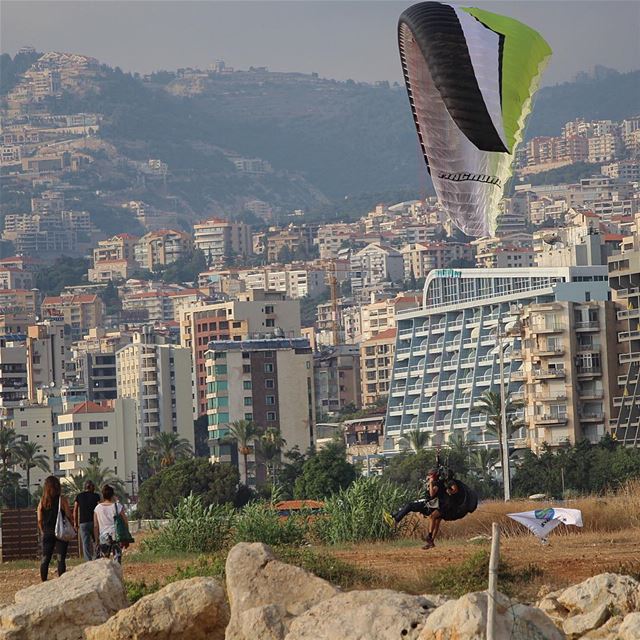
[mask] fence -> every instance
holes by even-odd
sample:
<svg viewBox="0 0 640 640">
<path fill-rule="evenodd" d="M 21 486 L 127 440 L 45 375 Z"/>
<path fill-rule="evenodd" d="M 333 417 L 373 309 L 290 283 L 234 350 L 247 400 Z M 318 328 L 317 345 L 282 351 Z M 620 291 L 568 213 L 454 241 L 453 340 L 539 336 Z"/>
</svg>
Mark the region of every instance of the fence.
<svg viewBox="0 0 640 640">
<path fill-rule="evenodd" d="M 4 562 L 16 560 L 35 560 L 39 558 L 40 552 L 39 534 L 37 528 L 37 518 L 35 509 L 0 509 L 0 562 Z M 69 542 L 68 557 L 79 556 L 78 539 Z"/>
</svg>

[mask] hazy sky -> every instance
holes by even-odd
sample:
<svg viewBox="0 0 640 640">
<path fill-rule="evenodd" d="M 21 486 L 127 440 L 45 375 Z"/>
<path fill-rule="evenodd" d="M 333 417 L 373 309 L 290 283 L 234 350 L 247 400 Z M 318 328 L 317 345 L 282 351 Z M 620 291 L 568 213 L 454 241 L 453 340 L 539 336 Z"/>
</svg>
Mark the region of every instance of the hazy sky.
<svg viewBox="0 0 640 640">
<path fill-rule="evenodd" d="M 190 66 L 204 67 L 220 58 L 232 67 L 267 66 L 272 70 L 314 72 L 326 77 L 367 81 L 401 79 L 395 32 L 398 15 L 413 2 L 355 0 L 241 1 L 140 0 L 136 2 L 101 0 L 61 1 L 0 0 L 0 49 L 11 54 L 27 43 L 39 50 L 71 51 L 93 56 L 110 65 L 141 72 Z M 528 0 L 494 1 L 472 0 L 465 5 L 479 6 L 520 19 L 540 31 L 551 45 L 554 55 L 545 75 L 544 84 L 552 84 L 570 79 L 578 72 L 600 64 L 623 71 L 640 68 L 640 0 Z"/>
</svg>

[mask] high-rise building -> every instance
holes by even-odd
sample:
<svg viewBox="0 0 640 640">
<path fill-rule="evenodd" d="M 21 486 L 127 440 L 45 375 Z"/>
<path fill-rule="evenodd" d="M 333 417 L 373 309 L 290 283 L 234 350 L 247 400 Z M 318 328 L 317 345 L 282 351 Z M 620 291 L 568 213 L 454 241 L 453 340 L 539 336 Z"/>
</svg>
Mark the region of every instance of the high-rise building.
<svg viewBox="0 0 640 640">
<path fill-rule="evenodd" d="M 360 345 L 361 383 L 361 394 L 363 406 L 371 406 L 388 396 L 391 382 L 397 331 L 395 327 L 387 329 L 364 341 Z"/>
<path fill-rule="evenodd" d="M 185 255 L 191 247 L 191 238 L 189 234 L 174 230 L 163 229 L 149 232 L 137 241 L 134 251 L 135 260 L 141 268 L 153 271 L 157 268 L 172 264 Z"/>
<path fill-rule="evenodd" d="M 340 411 L 348 406 L 359 408 L 361 404 L 360 379 L 360 353 L 358 345 L 340 345 L 326 348 L 314 355 L 314 375 L 316 414 L 332 414 Z"/>
<path fill-rule="evenodd" d="M 371 243 L 351 256 L 350 270 L 351 274 L 351 288 L 354 293 L 373 285 L 377 285 L 385 281 L 398 282 L 404 279 L 404 267 L 402 253 L 395 249 L 378 243 Z"/>
<path fill-rule="evenodd" d="M 615 299 L 618 304 L 617 321 L 617 354 L 618 364 L 617 387 L 614 394 L 611 427 L 618 440 L 623 443 L 638 446 L 640 442 L 640 215 L 637 214 L 631 235 L 624 239 L 620 253 L 609 258 L 609 283 L 615 294 Z"/>
<path fill-rule="evenodd" d="M 572 315 L 577 308 L 582 315 L 579 322 L 592 322 L 588 313 L 590 302 L 605 302 L 609 294 L 606 278 L 606 266 L 580 266 L 576 267 L 538 267 L 526 269 L 450 269 L 430 272 L 426 282 L 422 309 L 401 314 L 397 319 L 398 334 L 385 428 L 389 453 L 397 449 L 399 440 L 407 431 L 418 429 L 430 434 L 433 445 L 445 443 L 455 432 L 464 435 L 473 443 L 496 446 L 498 441 L 486 428 L 486 417 L 476 411 L 479 398 L 487 391 L 499 392 L 500 384 L 504 382 L 508 393 L 528 401 L 526 382 L 529 375 L 533 385 L 538 384 L 537 372 L 554 369 L 578 356 L 578 338 L 547 345 L 544 341 L 535 347 L 531 344 L 528 351 L 536 351 L 541 360 L 530 359 L 525 367 L 524 356 L 533 358 L 533 353 L 523 353 L 522 330 L 523 315 L 543 312 L 527 311 L 528 306 L 558 303 L 576 303 L 565 307 L 566 335 L 576 327 L 577 318 Z M 584 348 L 591 347 L 592 360 L 580 360 L 581 375 L 577 364 L 572 382 L 592 382 L 586 371 L 595 367 L 598 339 L 602 339 L 602 333 L 593 334 L 590 327 L 585 333 L 593 337 L 590 345 L 585 338 Z M 512 436 L 513 445 L 524 447 L 542 445 L 522 428 Z M 579 434 L 576 429 L 567 434 L 567 424 L 555 424 L 562 429 L 562 438 L 591 437 L 595 431 L 590 428 Z M 541 355 L 539 349 L 562 349 L 564 354 Z M 582 426 L 587 423 L 572 415 L 570 424 Z M 566 403 L 567 414 L 575 409 L 576 403 Z M 603 322 L 602 308 L 598 305 L 598 323 Z M 500 351 L 503 355 L 503 373 L 501 377 Z M 547 431 L 545 437 L 555 437 Z M 562 413 L 556 408 L 553 415 Z"/>
<path fill-rule="evenodd" d="M 252 238 L 250 226 L 243 223 L 213 218 L 194 225 L 194 246 L 203 252 L 210 266 L 220 266 L 237 256 L 244 258 L 252 254 Z"/>
<path fill-rule="evenodd" d="M 52 319 L 61 317 L 70 328 L 72 341 L 79 339 L 93 329 L 103 325 L 104 305 L 100 297 L 94 294 L 82 294 L 64 293 L 59 296 L 48 296 L 44 298 L 41 307 L 43 317 Z"/>
<path fill-rule="evenodd" d="M 194 412 L 197 417 L 206 414 L 206 384 L 205 355 L 210 341 L 225 340 L 239 341 L 266 335 L 291 338 L 300 336 L 300 303 L 296 300 L 286 300 L 284 294 L 257 290 L 252 290 L 239 295 L 240 299 L 224 302 L 195 306 L 184 309 L 180 317 L 181 335 L 181 345 L 191 350 L 194 372 Z"/>
<path fill-rule="evenodd" d="M 251 421 L 263 429 L 277 429 L 286 442 L 285 451 L 297 447 L 303 453 L 314 443 L 315 412 L 313 372 L 313 353 L 306 339 L 275 339 L 211 342 L 206 354 L 207 386 L 207 410 L 212 462 L 234 462 L 240 466 L 241 476 L 244 477 L 243 460 L 237 458 L 237 447 L 227 442 L 230 423 L 241 420 Z M 248 461 L 255 469 L 247 469 L 250 485 L 263 472 L 255 468 L 255 457 L 253 451 Z"/>
<path fill-rule="evenodd" d="M 143 331 L 134 334 L 132 343 L 117 351 L 116 356 L 118 397 L 135 399 L 136 419 L 139 446 L 141 447 L 159 433 L 164 432 L 174 433 L 194 444 L 191 383 L 191 354 L 189 349 L 166 343 L 164 337 L 153 332 L 152 327 L 143 327 Z"/>
</svg>

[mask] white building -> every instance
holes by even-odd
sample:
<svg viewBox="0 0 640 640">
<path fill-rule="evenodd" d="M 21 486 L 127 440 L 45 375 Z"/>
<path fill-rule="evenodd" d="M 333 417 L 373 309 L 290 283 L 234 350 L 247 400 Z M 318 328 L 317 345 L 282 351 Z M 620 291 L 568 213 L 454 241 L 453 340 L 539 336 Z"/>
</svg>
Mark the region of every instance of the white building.
<svg viewBox="0 0 640 640">
<path fill-rule="evenodd" d="M 390 247 L 376 243 L 372 243 L 351 256 L 350 266 L 352 291 L 356 292 L 370 286 L 377 285 L 385 281 L 398 282 L 402 281 L 404 276 L 404 266 L 402 253 Z"/>
</svg>

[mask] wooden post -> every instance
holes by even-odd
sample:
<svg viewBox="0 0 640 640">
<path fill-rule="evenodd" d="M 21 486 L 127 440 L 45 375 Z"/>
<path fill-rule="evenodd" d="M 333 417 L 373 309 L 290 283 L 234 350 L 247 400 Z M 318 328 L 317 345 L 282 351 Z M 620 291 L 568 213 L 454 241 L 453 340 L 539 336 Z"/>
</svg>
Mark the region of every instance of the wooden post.
<svg viewBox="0 0 640 640">
<path fill-rule="evenodd" d="M 486 634 L 487 640 L 499 640 L 495 634 L 495 619 L 497 599 L 497 576 L 499 561 L 499 544 L 500 532 L 498 523 L 494 522 L 492 525 L 492 539 L 489 569 L 489 581 L 487 597 L 488 608 L 487 611 L 487 625 Z"/>
</svg>

